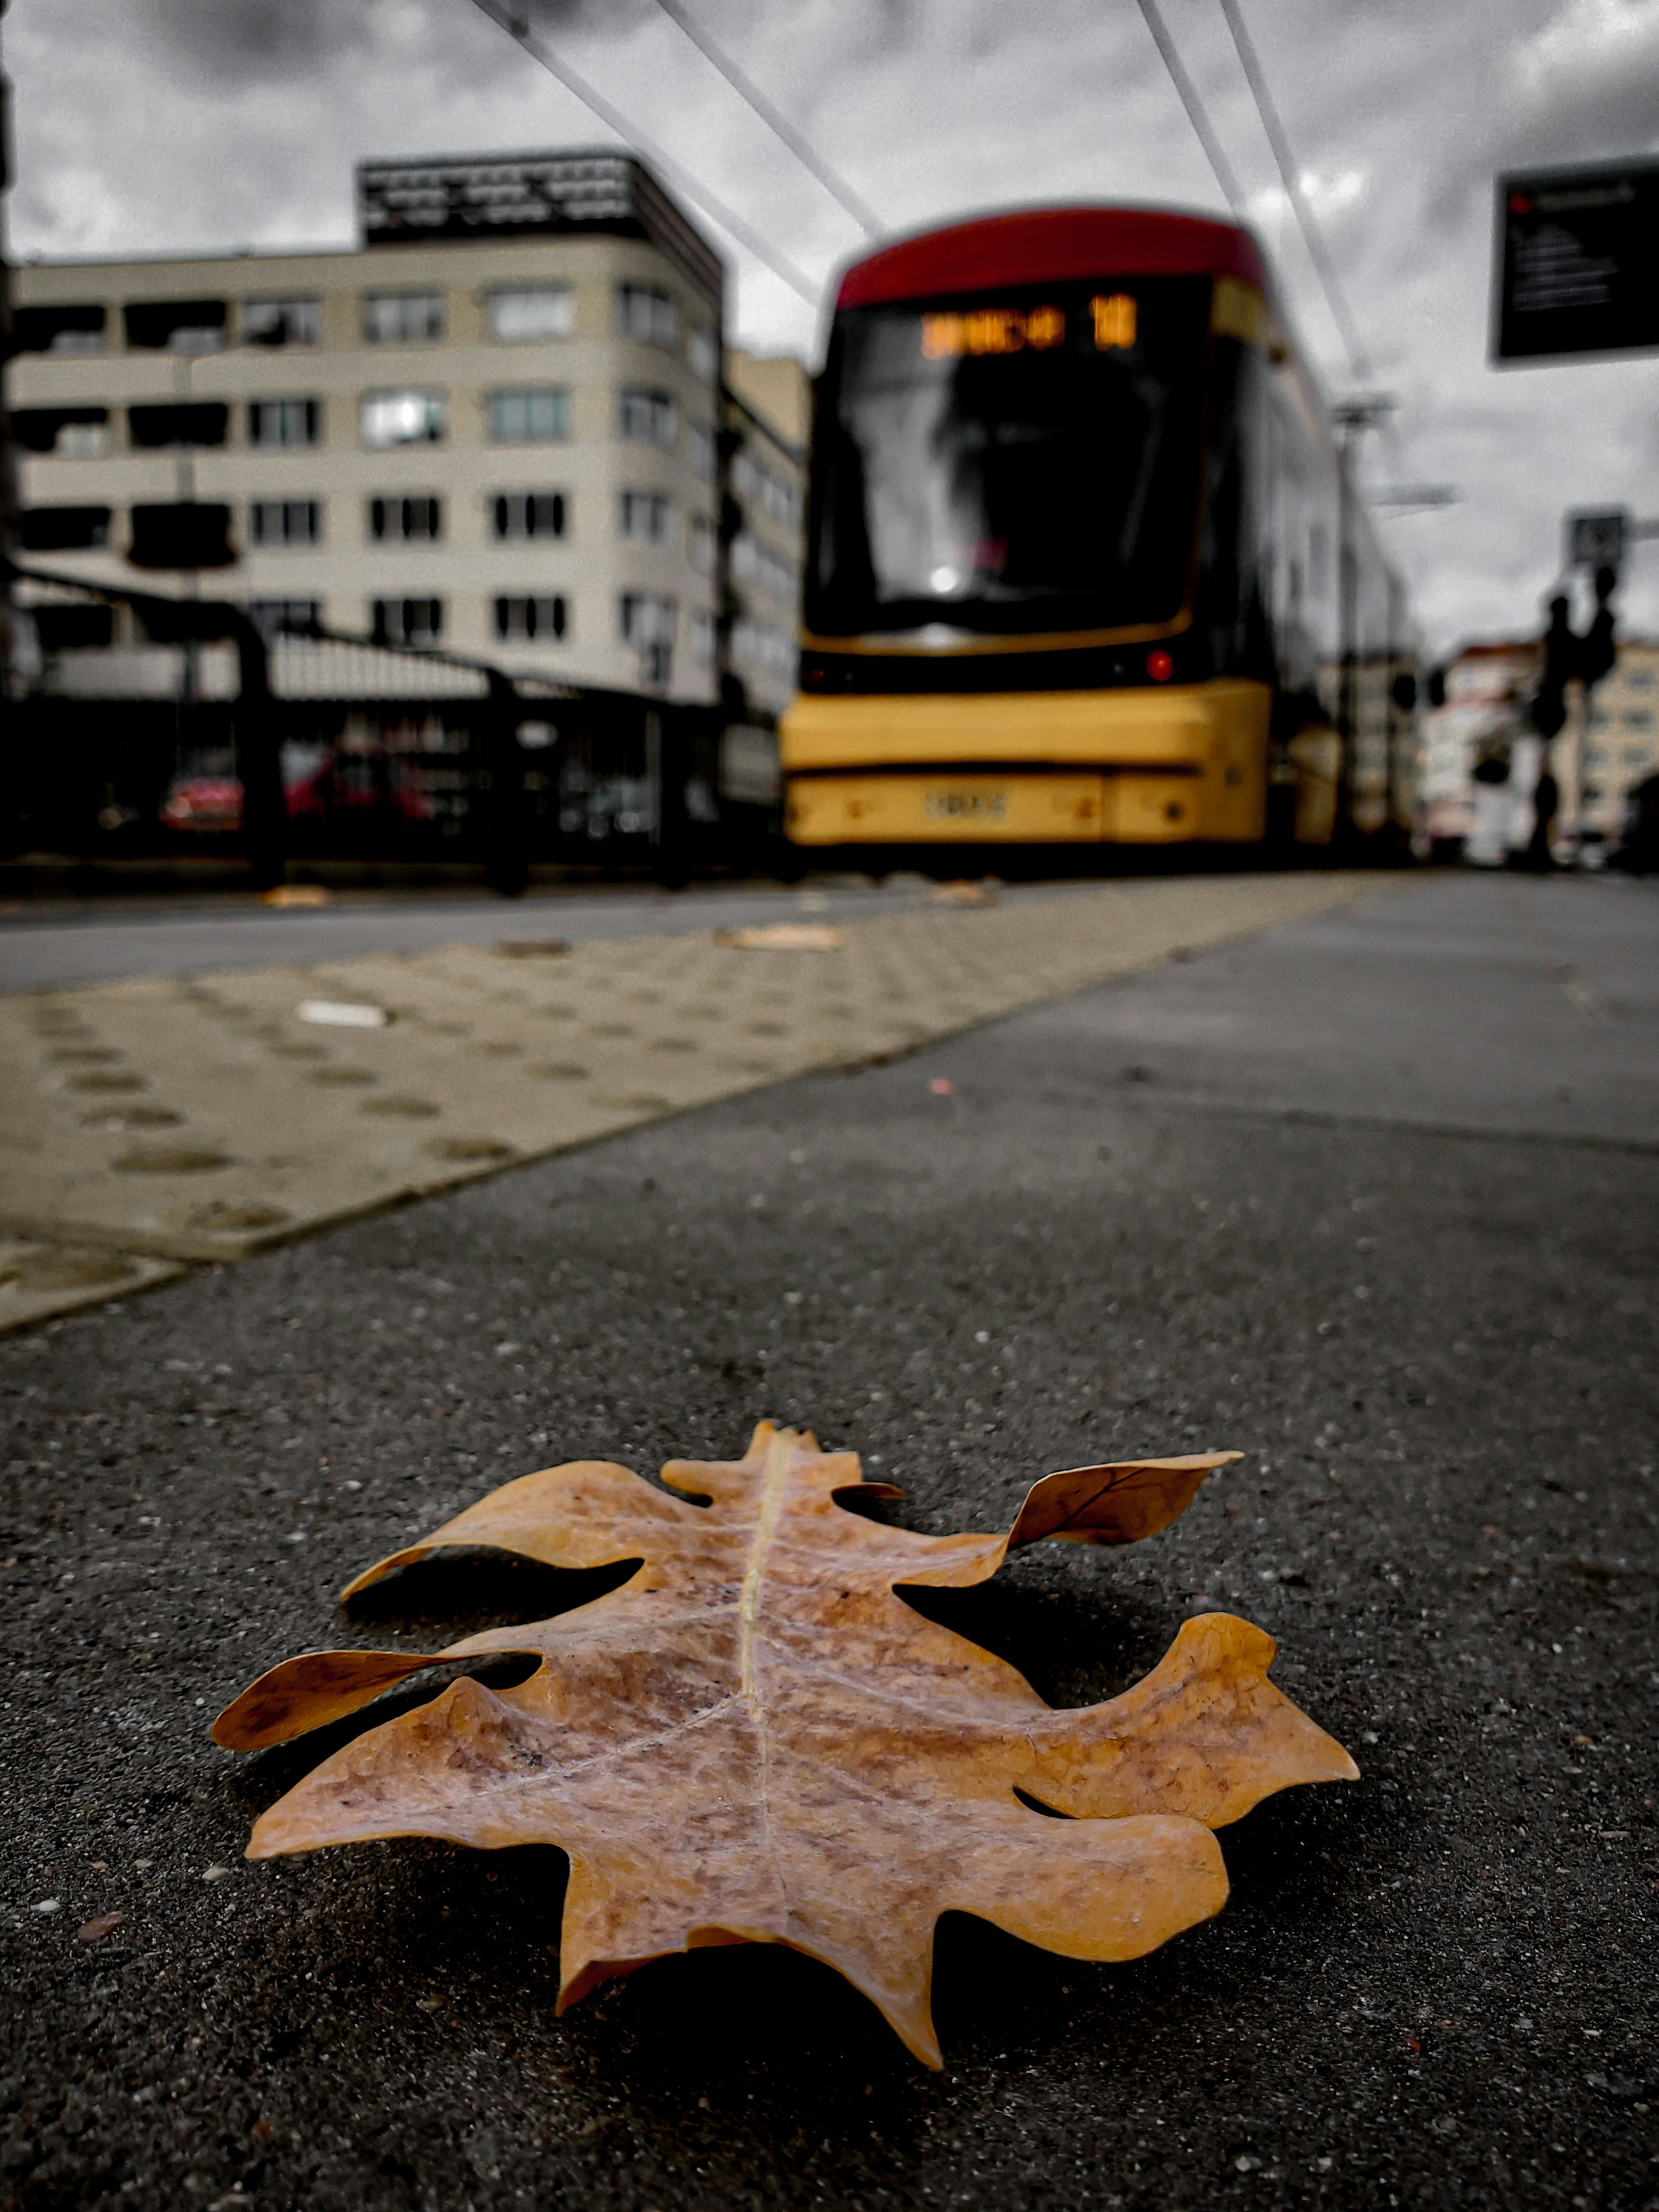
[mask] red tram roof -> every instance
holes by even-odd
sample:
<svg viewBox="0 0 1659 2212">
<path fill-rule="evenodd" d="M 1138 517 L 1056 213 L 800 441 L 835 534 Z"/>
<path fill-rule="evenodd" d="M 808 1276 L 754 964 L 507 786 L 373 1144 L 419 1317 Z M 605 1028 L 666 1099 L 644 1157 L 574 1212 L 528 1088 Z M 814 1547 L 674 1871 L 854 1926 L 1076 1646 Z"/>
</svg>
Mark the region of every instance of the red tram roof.
<svg viewBox="0 0 1659 2212">
<path fill-rule="evenodd" d="M 1241 277 L 1267 292 L 1268 281 L 1261 252 L 1249 233 L 1229 222 L 1164 210 L 1097 205 L 1025 210 L 981 217 L 901 240 L 852 265 L 842 277 L 836 306 L 846 308 L 1006 287 L 1109 276 L 1204 274 Z"/>
</svg>

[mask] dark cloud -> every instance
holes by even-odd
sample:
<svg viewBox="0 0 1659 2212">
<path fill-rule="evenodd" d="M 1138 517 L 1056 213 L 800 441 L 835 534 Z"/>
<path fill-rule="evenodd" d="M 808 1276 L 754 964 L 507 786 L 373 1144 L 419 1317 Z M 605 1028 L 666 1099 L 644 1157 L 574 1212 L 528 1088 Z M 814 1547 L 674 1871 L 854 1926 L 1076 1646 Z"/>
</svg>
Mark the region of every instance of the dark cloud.
<svg viewBox="0 0 1659 2212">
<path fill-rule="evenodd" d="M 386 13 L 386 0 L 142 0 L 125 12 L 133 47 L 165 67 L 186 72 L 197 80 L 241 85 L 308 80 L 352 57 L 373 52 L 378 18 Z"/>
</svg>

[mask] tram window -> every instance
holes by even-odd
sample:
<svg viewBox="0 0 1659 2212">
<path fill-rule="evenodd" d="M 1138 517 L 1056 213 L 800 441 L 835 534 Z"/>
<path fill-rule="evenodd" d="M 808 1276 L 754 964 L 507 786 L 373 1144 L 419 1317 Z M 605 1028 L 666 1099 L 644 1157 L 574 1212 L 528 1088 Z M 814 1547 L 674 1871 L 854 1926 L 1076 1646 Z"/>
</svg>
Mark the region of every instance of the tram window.
<svg viewBox="0 0 1659 2212">
<path fill-rule="evenodd" d="M 1008 632 L 1167 620 L 1180 610 L 1191 565 L 1197 517 L 1211 285 L 1206 278 L 1137 278 L 1133 294 L 1109 277 L 985 300 L 850 310 L 838 318 L 821 392 L 806 625 L 830 636 L 935 625 Z"/>
</svg>

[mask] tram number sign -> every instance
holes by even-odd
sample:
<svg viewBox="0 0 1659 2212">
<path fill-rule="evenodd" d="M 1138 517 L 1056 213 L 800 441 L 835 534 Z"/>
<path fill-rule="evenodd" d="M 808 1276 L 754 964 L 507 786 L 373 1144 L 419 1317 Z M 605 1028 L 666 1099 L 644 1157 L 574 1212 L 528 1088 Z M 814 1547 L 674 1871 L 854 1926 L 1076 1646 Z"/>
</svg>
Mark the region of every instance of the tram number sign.
<svg viewBox="0 0 1659 2212">
<path fill-rule="evenodd" d="M 1492 359 L 1497 365 L 1659 349 L 1659 161 L 1651 159 L 1501 175 L 1497 183 Z"/>
</svg>

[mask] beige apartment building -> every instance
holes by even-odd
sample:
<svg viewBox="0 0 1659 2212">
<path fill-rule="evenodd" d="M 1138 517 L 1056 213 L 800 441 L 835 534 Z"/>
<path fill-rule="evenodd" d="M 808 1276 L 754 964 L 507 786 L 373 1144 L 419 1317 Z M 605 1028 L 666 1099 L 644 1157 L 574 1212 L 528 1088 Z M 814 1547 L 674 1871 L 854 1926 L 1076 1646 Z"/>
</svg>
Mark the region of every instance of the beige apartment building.
<svg viewBox="0 0 1659 2212">
<path fill-rule="evenodd" d="M 71 576 L 237 600 L 276 630 L 286 619 L 487 658 L 517 675 L 696 705 L 718 702 L 722 620 L 759 706 L 781 705 L 793 675 L 793 604 L 799 531 L 799 455 L 774 436 L 763 465 L 785 490 L 742 501 L 732 554 L 738 611 L 722 607 L 723 270 L 717 255 L 640 162 L 603 151 L 363 165 L 356 178 L 362 242 L 357 250 L 23 264 L 15 276 L 20 342 L 10 390 L 22 460 L 23 558 Z M 121 613 L 27 590 L 36 605 L 46 687 L 96 693 L 102 653 L 131 662 L 146 646 Z M 204 562 L 198 572 L 140 573 L 181 559 Z"/>
<path fill-rule="evenodd" d="M 1619 643 L 1614 667 L 1592 690 L 1578 766 L 1583 830 L 1613 842 L 1623 828 L 1626 799 L 1632 789 L 1659 771 L 1659 641 L 1632 639 Z"/>
<path fill-rule="evenodd" d="M 789 356 L 758 356 L 732 347 L 726 355 L 726 388 L 722 396 L 722 481 L 726 498 L 727 626 L 722 664 L 740 684 L 745 710 L 771 721 L 787 707 L 793 692 L 798 651 L 810 388 L 804 365 Z"/>
</svg>

